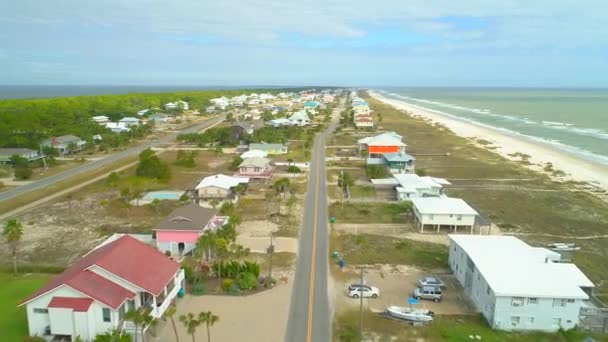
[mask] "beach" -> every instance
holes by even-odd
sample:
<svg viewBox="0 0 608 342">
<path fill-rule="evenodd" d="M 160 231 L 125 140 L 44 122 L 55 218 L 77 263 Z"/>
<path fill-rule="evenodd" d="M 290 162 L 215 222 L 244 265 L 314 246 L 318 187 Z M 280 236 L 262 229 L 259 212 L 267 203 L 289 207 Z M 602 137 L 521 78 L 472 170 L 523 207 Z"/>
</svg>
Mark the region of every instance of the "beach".
<svg viewBox="0 0 608 342">
<path fill-rule="evenodd" d="M 553 178 L 560 181 L 571 181 L 587 183 L 597 190 L 608 191 L 608 167 L 604 165 L 580 158 L 572 154 L 557 149 L 549 144 L 532 140 L 522 136 L 515 136 L 491 127 L 462 120 L 444 115 L 403 101 L 386 98 L 376 92 L 370 91 L 369 95 L 400 110 L 407 111 L 410 115 L 422 118 L 444 126 L 459 136 L 474 139 L 478 144 L 511 160 L 521 160 L 520 154 L 528 155 L 530 164 L 526 166 L 538 172 L 544 172 Z M 553 170 L 563 171 L 564 175 L 553 172 L 547 172 L 545 169 L 549 162 Z M 481 139 L 492 144 L 480 144 L 477 139 Z"/>
</svg>

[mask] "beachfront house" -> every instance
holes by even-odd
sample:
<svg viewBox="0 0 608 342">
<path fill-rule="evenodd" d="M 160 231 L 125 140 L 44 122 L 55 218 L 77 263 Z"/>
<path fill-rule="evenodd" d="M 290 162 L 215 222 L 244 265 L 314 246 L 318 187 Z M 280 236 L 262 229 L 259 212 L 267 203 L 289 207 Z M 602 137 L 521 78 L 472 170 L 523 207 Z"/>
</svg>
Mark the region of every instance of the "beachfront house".
<svg viewBox="0 0 608 342">
<path fill-rule="evenodd" d="M 493 329 L 516 331 L 553 331 L 574 329 L 580 322 L 580 311 L 593 306 L 589 301 L 594 285 L 575 264 L 560 262 L 560 254 L 544 248 L 533 247 L 513 236 L 449 235 L 449 265 L 459 283 L 464 287 L 464 291 L 488 322 Z"/>
<path fill-rule="evenodd" d="M 83 150 L 86 145 L 86 141 L 76 136 L 72 135 L 65 135 L 63 136 L 50 138 L 42 142 L 42 146 L 49 147 L 56 149 L 60 155 L 64 155 L 76 152 Z"/>
<path fill-rule="evenodd" d="M 385 163 L 392 174 L 410 174 L 414 173 L 415 169 L 415 157 L 403 152 L 397 153 L 385 153 L 382 155 Z"/>
<path fill-rule="evenodd" d="M 255 157 L 244 159 L 239 166 L 238 171 L 233 175 L 236 177 L 243 177 L 248 178 L 251 180 L 259 180 L 266 181 L 271 178 L 274 171 L 274 167 L 270 163 L 270 159 L 267 158 Z"/>
<path fill-rule="evenodd" d="M 169 252 L 172 256 L 182 256 L 192 252 L 195 248 L 199 237 L 206 231 L 215 231 L 220 228 L 228 222 L 228 216 L 217 216 L 217 210 L 208 208 L 204 208 L 195 203 L 190 204 L 177 208 L 172 212 L 154 229 L 156 233 L 156 247 L 163 253 Z"/>
<path fill-rule="evenodd" d="M 297 111 L 290 116 L 289 119 L 291 121 L 292 125 L 301 126 L 305 126 L 310 124 L 310 120 L 307 113 L 304 111 Z"/>
<path fill-rule="evenodd" d="M 137 118 L 133 117 L 125 117 L 121 119 L 120 118 L 119 123 L 123 123 L 126 127 L 137 126 L 139 125 L 141 120 Z"/>
<path fill-rule="evenodd" d="M 367 164 L 385 164 L 385 160 L 382 154 L 389 153 L 405 153 L 406 144 L 402 142 L 402 136 L 401 136 L 394 132 L 386 132 L 379 135 L 364 138 L 358 140 L 358 144 L 359 154 L 363 151 L 367 151 Z"/>
<path fill-rule="evenodd" d="M 268 154 L 270 155 L 275 154 L 284 154 L 288 153 L 288 149 L 286 145 L 280 144 L 276 144 L 261 142 L 263 143 L 253 143 L 249 144 L 249 150 L 259 150 L 264 151 Z"/>
<path fill-rule="evenodd" d="M 472 233 L 478 213 L 462 199 L 442 196 L 440 197 L 417 197 L 411 198 L 412 204 L 412 209 L 415 219 L 415 225 L 419 228 L 421 233 L 424 233 L 425 228 L 430 229 L 435 229 L 438 233 L 442 228 L 456 232 L 460 229 L 466 229 Z"/>
<path fill-rule="evenodd" d="M 211 200 L 215 199 L 220 200 L 230 200 L 237 199 L 238 194 L 236 193 L 235 188 L 239 185 L 245 186 L 249 183 L 249 179 L 245 177 L 234 177 L 221 174 L 204 177 L 195 188 L 195 197 L 199 200 Z"/>
<path fill-rule="evenodd" d="M 424 176 L 422 177 L 415 174 L 394 174 L 393 177 L 399 183 L 395 188 L 398 200 L 402 201 L 405 200 L 412 200 L 413 198 L 430 197 L 439 197 L 443 195 L 443 186 L 451 184 L 446 179 Z"/>
<path fill-rule="evenodd" d="M 354 121 L 355 127 L 360 128 L 372 128 L 374 125 L 372 117 L 368 115 L 357 115 L 354 117 Z"/>
<path fill-rule="evenodd" d="M 29 335 L 36 335 L 50 341 L 74 341 L 78 336 L 85 341 L 93 341 L 96 335 L 115 329 L 135 333 L 134 323 L 125 319 L 125 313 L 143 306 L 148 307 L 153 318 L 161 318 L 171 303 L 176 299 L 178 291 L 184 287 L 184 273 L 179 264 L 166 256 L 155 248 L 129 235 L 125 235 L 110 242 L 102 243 L 60 274 L 51 279 L 48 283 L 28 297 L 19 305 L 26 307 Z"/>
<path fill-rule="evenodd" d="M 32 161 L 37 160 L 42 158 L 43 156 L 39 151 L 26 148 L 0 148 L 0 163 L 11 163 L 11 156 L 18 156 L 27 160 L 28 161 Z"/>
</svg>

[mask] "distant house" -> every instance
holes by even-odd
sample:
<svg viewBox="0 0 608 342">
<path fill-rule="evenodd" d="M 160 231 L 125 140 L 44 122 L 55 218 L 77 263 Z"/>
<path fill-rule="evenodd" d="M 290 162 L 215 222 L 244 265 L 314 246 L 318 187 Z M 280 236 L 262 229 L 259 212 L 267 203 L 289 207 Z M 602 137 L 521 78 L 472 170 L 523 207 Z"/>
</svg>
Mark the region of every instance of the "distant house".
<svg viewBox="0 0 608 342">
<path fill-rule="evenodd" d="M 28 335 L 41 337 L 48 341 L 75 341 L 78 336 L 85 341 L 93 341 L 97 335 L 116 329 L 132 334 L 136 333 L 135 324 L 124 317 L 127 312 L 141 307 L 150 308 L 150 316 L 155 319 L 161 318 L 170 304 L 176 300 L 178 292 L 184 287 L 184 273 L 179 264 L 166 256 L 155 248 L 129 235 L 125 235 L 108 242 L 102 243 L 60 274 L 51 279 L 48 283 L 25 299 L 19 306 L 25 305 L 28 325 Z M 149 326 L 140 327 L 138 333 L 148 330 Z"/>
<path fill-rule="evenodd" d="M 329 103 L 333 102 L 335 98 L 334 96 L 329 94 L 325 94 L 324 96 L 323 94 L 322 101 L 325 103 Z"/>
<path fill-rule="evenodd" d="M 149 109 L 143 109 L 145 110 L 141 110 L 137 112 L 138 117 L 139 116 L 142 116 L 146 114 L 151 110 Z"/>
<path fill-rule="evenodd" d="M 451 184 L 446 179 L 430 177 L 426 176 L 422 177 L 415 174 L 395 174 L 393 176 L 398 183 L 396 190 L 398 200 L 411 200 L 412 198 L 429 197 L 439 197 L 443 195 L 443 186 Z"/>
<path fill-rule="evenodd" d="M 240 140 L 246 136 L 253 134 L 255 130 L 263 126 L 263 122 L 256 120 L 252 121 L 244 121 L 233 123 L 231 126 L 231 137 L 236 140 Z"/>
<path fill-rule="evenodd" d="M 264 158 L 267 157 L 268 153 L 266 151 L 258 150 L 249 150 L 241 154 L 241 159 L 246 159 L 256 157 Z"/>
<path fill-rule="evenodd" d="M 311 109 L 324 108 L 325 106 L 321 103 L 317 101 L 308 101 L 304 103 L 304 108 L 307 109 Z"/>
<path fill-rule="evenodd" d="M 226 109 L 230 104 L 230 100 L 229 99 L 225 97 L 223 97 L 219 98 L 211 99 L 210 102 L 213 103 L 216 108 L 218 108 L 222 110 Z"/>
<path fill-rule="evenodd" d="M 158 249 L 164 253 L 168 251 L 172 255 L 181 256 L 190 253 L 195 249 L 198 238 L 206 231 L 215 231 L 228 222 L 228 217 L 217 216 L 217 210 L 200 207 L 198 204 L 192 203 L 185 206 L 177 208 L 154 229 L 156 233 L 156 245 Z"/>
<path fill-rule="evenodd" d="M 244 160 L 239 166 L 238 170 L 234 176 L 237 177 L 246 177 L 250 179 L 266 180 L 271 178 L 271 177 L 274 172 L 274 167 L 270 165 L 270 161 L 268 158 L 252 157 Z"/>
<path fill-rule="evenodd" d="M 305 111 L 300 111 L 293 113 L 289 118 L 293 126 L 294 125 L 301 126 L 305 126 L 310 124 L 310 121 L 308 115 Z"/>
<path fill-rule="evenodd" d="M 183 101 L 179 100 L 181 101 L 171 102 L 165 104 L 165 109 L 169 110 L 173 109 L 177 109 L 181 107 L 184 110 L 189 110 L 189 105 L 187 102 Z"/>
<path fill-rule="evenodd" d="M 383 157 L 387 166 L 392 174 L 398 174 L 402 173 L 409 174 L 414 173 L 415 169 L 415 157 L 403 152 L 396 153 L 384 153 Z"/>
<path fill-rule="evenodd" d="M 171 121 L 173 117 L 166 114 L 160 114 L 156 113 L 158 114 L 153 114 L 148 117 L 149 122 L 150 121 L 157 122 L 169 122 Z"/>
<path fill-rule="evenodd" d="M 358 140 L 359 151 L 367 150 L 368 155 L 367 164 L 384 164 L 385 162 L 383 154 L 388 153 L 405 153 L 406 144 L 401 141 L 402 137 L 394 132 L 386 132 L 379 135 L 374 136 L 361 139 Z"/>
<path fill-rule="evenodd" d="M 252 143 L 250 144 L 249 145 L 249 150 L 261 150 L 267 152 L 269 155 L 274 154 L 284 154 L 288 153 L 288 147 L 282 144 L 260 143 Z"/>
<path fill-rule="evenodd" d="M 208 106 L 207 108 L 206 106 L 206 110 L 205 108 L 206 113 L 215 113 L 216 111 L 216 107 L 214 106 Z"/>
<path fill-rule="evenodd" d="M 199 184 L 194 188 L 198 199 L 207 200 L 216 199 L 220 200 L 231 199 L 236 199 L 238 194 L 234 191 L 237 185 L 241 184 L 245 185 L 249 183 L 249 179 L 245 177 L 234 177 L 221 174 L 204 177 Z"/>
<path fill-rule="evenodd" d="M 0 148 L 0 163 L 11 163 L 11 157 L 15 155 L 19 156 L 28 160 L 29 161 L 33 161 L 39 159 L 43 157 L 39 151 L 33 150 L 26 148 Z"/>
<path fill-rule="evenodd" d="M 462 199 L 445 197 L 421 197 L 417 198 L 412 198 L 412 208 L 414 213 L 416 225 L 422 234 L 425 228 L 436 229 L 438 233 L 442 228 L 452 231 L 457 232 L 458 228 L 464 228 L 469 230 L 472 234 L 478 213 Z"/>
<path fill-rule="evenodd" d="M 91 119 L 97 123 L 101 125 L 103 125 L 111 120 L 106 116 L 93 116 Z"/>
<path fill-rule="evenodd" d="M 63 155 L 76 152 L 82 150 L 86 145 L 86 141 L 76 136 L 72 135 L 66 135 L 64 136 L 56 137 L 48 139 L 42 142 L 42 146 L 51 147 L 57 150 L 60 155 Z"/>
<path fill-rule="evenodd" d="M 513 236 L 454 235 L 448 235 L 450 243 L 448 263 L 455 277 L 464 289 L 464 293 L 485 318 L 491 328 L 510 331 L 549 331 L 568 330 L 582 325 L 582 312 L 586 309 L 594 311 L 598 310 L 590 297 L 595 286 L 575 264 L 563 262 L 559 253 L 540 247 L 533 247 Z M 598 316 L 594 317 L 602 328 L 606 321 Z"/>
<path fill-rule="evenodd" d="M 293 125 L 293 122 L 290 120 L 286 118 L 277 118 L 279 119 L 274 119 L 267 122 L 267 124 L 273 127 L 280 127 L 289 126 Z"/>
<path fill-rule="evenodd" d="M 354 121 L 355 127 L 360 128 L 366 128 L 373 127 L 374 125 L 373 120 L 370 116 L 366 115 L 357 115 L 359 116 L 355 116 Z"/>
<path fill-rule="evenodd" d="M 140 119 L 133 117 L 125 117 L 121 119 L 120 118 L 119 123 L 123 123 L 126 127 L 136 126 L 140 124 Z"/>
<path fill-rule="evenodd" d="M 121 122 L 109 122 L 105 124 L 105 126 L 106 128 L 111 130 L 112 132 L 117 133 L 129 132 L 131 130 L 130 129 L 125 123 Z"/>
</svg>

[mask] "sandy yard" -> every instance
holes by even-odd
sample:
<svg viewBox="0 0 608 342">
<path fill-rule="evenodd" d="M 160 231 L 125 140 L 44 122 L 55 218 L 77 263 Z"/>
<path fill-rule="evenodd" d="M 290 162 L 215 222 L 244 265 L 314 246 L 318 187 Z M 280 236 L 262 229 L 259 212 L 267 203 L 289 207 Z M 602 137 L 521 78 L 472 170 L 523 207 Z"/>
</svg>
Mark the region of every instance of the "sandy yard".
<svg viewBox="0 0 608 342">
<path fill-rule="evenodd" d="M 381 295 L 376 299 L 368 298 L 363 298 L 364 306 L 375 312 L 383 312 L 387 306 L 394 305 L 407 306 L 407 300 L 417 285 L 417 281 L 424 276 L 437 276 L 446 283 L 447 288 L 444 293 L 443 300 L 438 303 L 422 299 L 419 307 L 429 309 L 438 314 L 452 315 L 471 314 L 475 313 L 470 303 L 466 299 L 462 288 L 452 275 L 444 273 L 440 274 L 425 272 L 413 267 L 404 266 L 378 265 L 365 269 L 364 280 L 367 284 L 378 287 Z M 360 304 L 359 299 L 347 297 L 347 288 L 350 283 L 360 283 L 358 271 L 351 267 L 345 267 L 345 274 L 333 278 L 334 285 L 333 304 L 336 312 L 340 312 L 349 309 L 357 309 Z"/>
<path fill-rule="evenodd" d="M 270 243 L 270 237 L 251 237 L 239 235 L 236 240 L 236 242 L 244 247 L 249 248 L 251 252 L 258 253 L 265 253 L 267 248 Z M 298 245 L 298 240 L 294 238 L 284 237 L 274 237 L 272 240 L 275 247 L 275 252 L 284 252 L 297 253 Z"/>
<path fill-rule="evenodd" d="M 247 296 L 194 296 L 188 295 L 182 299 L 178 299 L 176 321 L 181 314 L 191 312 L 197 314 L 202 311 L 210 311 L 219 316 L 219 320 L 211 329 L 211 337 L 213 341 L 246 341 L 275 342 L 284 341 L 286 330 L 292 286 L 291 277 L 287 283 L 279 283 L 274 289 Z M 148 341 L 175 341 L 174 334 L 170 322 L 161 322 L 157 328 L 157 336 L 149 338 Z M 180 341 L 190 341 L 191 339 L 183 325 L 177 320 L 177 325 Z M 196 330 L 196 341 L 206 341 L 206 328 L 202 326 Z"/>
<path fill-rule="evenodd" d="M 362 233 L 363 234 L 371 234 L 396 237 L 419 241 L 434 243 L 438 244 L 449 245 L 448 235 L 444 233 L 437 234 L 431 233 L 426 233 L 424 234 L 415 232 L 414 227 L 410 224 L 404 223 L 402 224 L 334 224 L 332 229 L 336 231 L 352 234 Z"/>
</svg>

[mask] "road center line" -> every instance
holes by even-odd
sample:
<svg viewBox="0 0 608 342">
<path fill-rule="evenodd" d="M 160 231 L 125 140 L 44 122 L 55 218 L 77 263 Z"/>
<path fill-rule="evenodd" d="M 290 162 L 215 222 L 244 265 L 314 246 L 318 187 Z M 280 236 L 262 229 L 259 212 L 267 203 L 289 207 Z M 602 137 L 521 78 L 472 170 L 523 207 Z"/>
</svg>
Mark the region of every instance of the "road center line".
<svg viewBox="0 0 608 342">
<path fill-rule="evenodd" d="M 315 271 L 316 249 L 318 218 L 319 200 L 318 196 L 319 190 L 320 157 L 321 151 L 317 143 L 317 149 L 319 149 L 317 156 L 316 174 L 315 181 L 315 202 L 313 230 L 313 238 L 311 246 L 312 247 L 311 260 L 311 268 L 309 290 L 309 305 L 308 310 L 307 333 L 307 342 L 312 342 L 313 314 L 314 295 L 315 279 Z"/>
</svg>

